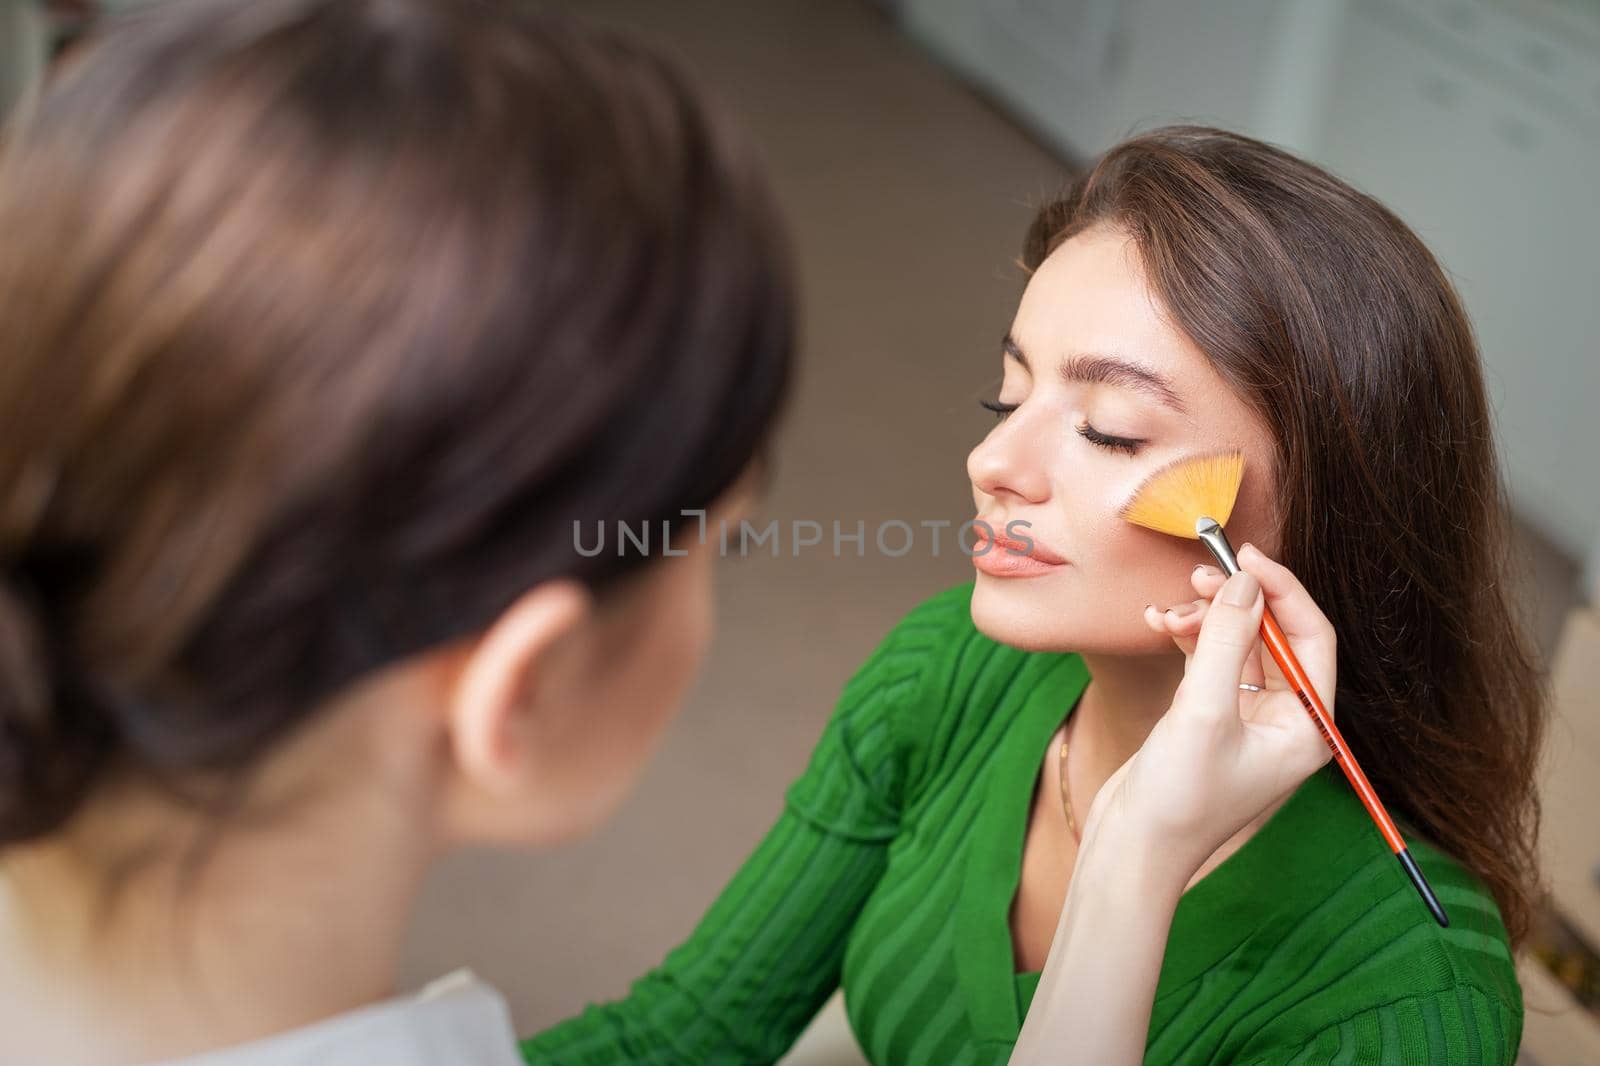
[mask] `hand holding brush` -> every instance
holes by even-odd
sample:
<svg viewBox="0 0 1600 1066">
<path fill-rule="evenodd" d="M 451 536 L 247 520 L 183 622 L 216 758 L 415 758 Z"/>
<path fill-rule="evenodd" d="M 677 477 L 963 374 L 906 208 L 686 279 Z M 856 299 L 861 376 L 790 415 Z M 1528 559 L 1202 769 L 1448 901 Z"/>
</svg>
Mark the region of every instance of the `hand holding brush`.
<svg viewBox="0 0 1600 1066">
<path fill-rule="evenodd" d="M 1167 534 L 1200 540 L 1210 551 L 1227 578 L 1241 571 L 1239 561 L 1223 530 L 1236 499 L 1243 472 L 1243 453 L 1226 452 L 1182 459 L 1154 472 L 1140 485 L 1120 513 L 1126 521 Z M 1278 672 L 1264 671 L 1266 692 L 1242 694 L 1241 715 L 1277 697 L 1274 690 L 1282 689 L 1293 695 L 1319 728 L 1324 741 L 1439 926 L 1449 926 L 1448 917 L 1394 823 L 1341 736 L 1314 683 L 1292 648 L 1289 639 L 1270 609 L 1264 605 L 1259 632 Z M 1281 581 L 1295 581 L 1292 574 L 1257 552 L 1263 575 Z"/>
<path fill-rule="evenodd" d="M 1010 1061 L 1015 1066 L 1061 1062 L 1061 1049 L 1072 1047 L 1077 1062 L 1141 1063 L 1171 925 L 1182 895 L 1197 883 L 1210 858 L 1252 820 L 1282 801 L 1329 760 L 1329 750 L 1297 698 L 1282 683 L 1241 694 L 1241 677 L 1265 677 L 1258 636 L 1268 609 L 1278 610 L 1315 684 L 1333 691 L 1337 667 L 1332 625 L 1293 574 L 1254 551 L 1246 551 L 1245 569 L 1223 581 L 1220 572 L 1191 574 L 1201 607 L 1172 623 L 1157 623 L 1185 653 L 1184 673 L 1170 705 L 1140 746 L 1100 787 L 1089 810 L 1050 953 Z"/>
</svg>

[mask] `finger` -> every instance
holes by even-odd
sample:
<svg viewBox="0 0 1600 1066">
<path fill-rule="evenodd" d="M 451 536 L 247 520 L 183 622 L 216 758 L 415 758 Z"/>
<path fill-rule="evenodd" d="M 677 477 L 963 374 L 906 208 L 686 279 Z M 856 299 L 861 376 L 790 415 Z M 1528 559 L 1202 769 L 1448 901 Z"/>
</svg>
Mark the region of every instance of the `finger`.
<svg viewBox="0 0 1600 1066">
<path fill-rule="evenodd" d="M 1211 594 L 1185 604 L 1177 605 L 1167 611 L 1167 629 L 1188 655 L 1193 653 L 1197 636 L 1212 595 L 1221 588 L 1224 578 L 1222 571 L 1212 567 L 1214 574 L 1196 578 L 1196 585 L 1214 584 Z M 1265 689 L 1269 687 L 1265 663 L 1272 661 L 1263 642 L 1257 641 L 1246 660 L 1241 681 Z M 1277 684 L 1270 687 L 1289 688 L 1274 662 L 1273 667 L 1277 677 Z"/>
<path fill-rule="evenodd" d="M 1195 646 L 1195 640 L 1207 603 L 1203 598 L 1173 605 L 1163 610 L 1150 606 L 1147 610 L 1146 620 L 1156 631 L 1171 638 L 1184 653 L 1186 657 L 1192 654 Z"/>
<path fill-rule="evenodd" d="M 1296 654 L 1306 671 L 1330 718 L 1336 718 L 1335 703 L 1335 687 L 1336 667 L 1330 667 L 1326 670 L 1297 650 Z M 1264 651 L 1262 658 L 1267 677 L 1265 687 L 1266 691 L 1296 693 L 1299 687 L 1287 678 L 1273 656 Z M 1310 714 L 1296 696 L 1296 705 L 1307 713 L 1308 720 L 1312 720 Z"/>
<path fill-rule="evenodd" d="M 1245 681 L 1262 686 L 1266 689 L 1293 689 L 1271 656 L 1265 653 L 1265 645 L 1259 645 L 1246 666 Z M 1210 598 L 1220 588 L 1226 577 L 1220 568 L 1207 564 L 1199 564 L 1190 572 L 1191 583 L 1200 595 Z"/>
<path fill-rule="evenodd" d="M 1325 704 L 1330 704 L 1336 671 L 1337 640 L 1333 626 L 1292 571 L 1267 556 L 1248 542 L 1238 552 L 1239 565 L 1261 582 L 1267 605 Z M 1291 687 L 1274 660 L 1263 664 L 1272 683 Z"/>
<path fill-rule="evenodd" d="M 1200 603 L 1209 603 L 1225 582 L 1227 575 L 1221 568 L 1208 564 L 1198 564 L 1190 573 L 1191 584 L 1200 595 Z M 1271 687 L 1267 678 L 1265 663 L 1271 661 L 1263 643 L 1257 642 L 1246 662 L 1241 682 L 1258 686 L 1263 690 Z M 1198 633 L 1204 610 L 1183 617 L 1181 626 L 1177 627 L 1175 638 L 1182 644 L 1187 641 L 1186 654 L 1193 654 L 1194 638 Z M 1250 692 L 1242 697 L 1241 711 L 1251 706 Z M 1288 687 L 1273 663 L 1273 670 L 1278 675 L 1276 688 Z"/>
<path fill-rule="evenodd" d="M 1143 613 L 1144 621 L 1155 631 L 1164 635 L 1171 635 L 1193 625 L 1197 611 L 1202 609 L 1205 601 L 1191 599 L 1165 608 L 1158 607 L 1152 604 L 1146 604 Z"/>
<path fill-rule="evenodd" d="M 1190 582 L 1197 593 L 1209 600 L 1223 584 L 1227 576 L 1220 568 L 1207 564 L 1199 564 L 1190 573 Z"/>
<path fill-rule="evenodd" d="M 1202 598 L 1176 603 L 1162 611 L 1162 620 L 1170 632 L 1197 632 L 1200 621 L 1204 614 L 1209 601 Z"/>
<path fill-rule="evenodd" d="M 1286 693 L 1263 694 L 1250 719 L 1253 724 L 1272 730 L 1277 736 L 1275 743 L 1281 745 L 1286 757 L 1304 767 L 1304 773 L 1308 774 L 1331 760 L 1333 753 L 1323 733 L 1296 697 Z"/>
<path fill-rule="evenodd" d="M 1204 714 L 1238 716 L 1239 685 L 1248 658 L 1259 640 L 1260 622 L 1264 608 L 1263 587 L 1251 573 L 1243 572 L 1231 576 L 1205 612 L 1194 651 L 1179 689 L 1198 698 L 1175 701 L 1175 705 L 1192 705 Z"/>
<path fill-rule="evenodd" d="M 1330 641 L 1334 638 L 1333 626 L 1291 570 L 1262 553 L 1254 545 L 1246 543 L 1238 554 L 1238 563 L 1261 583 L 1268 605 L 1285 634 L 1293 639 L 1311 642 Z"/>
<path fill-rule="evenodd" d="M 1144 616 L 1145 623 L 1154 631 L 1171 639 L 1179 650 L 1184 654 L 1186 661 L 1194 653 L 1195 641 L 1192 635 L 1187 636 L 1172 632 L 1164 618 L 1164 613 L 1153 605 L 1146 605 Z"/>
<path fill-rule="evenodd" d="M 1269 688 L 1264 666 L 1272 658 L 1267 654 L 1264 642 L 1258 640 L 1253 647 L 1247 657 L 1240 680 L 1241 684 L 1247 683 L 1255 686 L 1264 691 Z"/>
</svg>

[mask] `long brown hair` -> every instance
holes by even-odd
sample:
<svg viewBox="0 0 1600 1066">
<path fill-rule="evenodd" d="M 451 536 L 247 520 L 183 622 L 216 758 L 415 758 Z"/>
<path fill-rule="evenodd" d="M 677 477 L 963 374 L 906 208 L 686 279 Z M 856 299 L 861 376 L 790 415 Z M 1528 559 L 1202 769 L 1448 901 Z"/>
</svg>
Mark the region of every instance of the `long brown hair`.
<svg viewBox="0 0 1600 1066">
<path fill-rule="evenodd" d="M 204 771 L 244 769 L 344 685 L 379 666 L 484 628 L 529 586 L 564 575 L 605 594 L 652 558 L 636 546 L 586 555 L 575 541 L 577 523 L 683 528 L 760 457 L 789 382 L 793 333 L 787 245 L 755 160 L 675 63 L 628 36 L 486 0 L 176 0 L 129 15 L 84 49 L 6 134 L 0 160 L 0 846 L 55 831 L 113 769 L 133 768 L 169 785 Z"/>
<path fill-rule="evenodd" d="M 1497 902 L 1514 950 L 1528 934 L 1540 892 L 1536 766 L 1548 714 L 1548 680 L 1512 602 L 1509 516 L 1476 341 L 1453 286 L 1415 234 L 1385 207 L 1317 167 L 1255 139 L 1212 128 L 1176 125 L 1141 134 L 1112 148 L 1036 216 L 1025 241 L 1024 264 L 1035 269 L 1060 242 L 1092 225 L 1112 225 L 1129 235 L 1164 309 L 1272 431 L 1279 447 L 1272 479 L 1279 503 L 1282 557 L 1321 606 L 1339 633 L 1336 715 L 1343 735 L 1386 806 L 1486 883 Z"/>
</svg>

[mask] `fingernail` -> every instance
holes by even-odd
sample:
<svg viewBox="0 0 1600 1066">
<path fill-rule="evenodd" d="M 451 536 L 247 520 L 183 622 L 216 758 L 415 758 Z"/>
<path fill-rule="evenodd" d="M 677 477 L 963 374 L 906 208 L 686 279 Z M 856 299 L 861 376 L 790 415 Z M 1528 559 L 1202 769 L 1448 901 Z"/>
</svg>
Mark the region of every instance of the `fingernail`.
<svg viewBox="0 0 1600 1066">
<path fill-rule="evenodd" d="M 1258 580 L 1246 571 L 1240 570 L 1230 577 L 1221 591 L 1222 602 L 1235 606 L 1248 606 L 1253 603 L 1260 589 Z"/>
<path fill-rule="evenodd" d="M 1167 612 L 1177 617 L 1182 617 L 1191 613 L 1197 609 L 1196 605 L 1190 601 L 1167 608 Z"/>
</svg>

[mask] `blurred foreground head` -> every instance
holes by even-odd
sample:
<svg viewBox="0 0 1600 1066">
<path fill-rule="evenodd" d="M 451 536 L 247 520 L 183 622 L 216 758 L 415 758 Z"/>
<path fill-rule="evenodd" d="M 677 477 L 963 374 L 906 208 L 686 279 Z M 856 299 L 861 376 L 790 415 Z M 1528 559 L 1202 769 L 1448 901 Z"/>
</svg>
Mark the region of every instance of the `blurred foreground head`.
<svg viewBox="0 0 1600 1066">
<path fill-rule="evenodd" d="M 627 37 L 489 0 L 171 0 L 113 22 L 72 59 L 0 142 L 0 732 L 0 846 L 59 829 L 103 781 L 134 776 L 176 784 L 247 768 L 360 678 L 491 628 L 532 588 L 564 581 L 609 610 L 631 604 L 607 632 L 615 658 L 583 666 L 624 684 L 630 662 L 655 654 L 610 701 L 675 699 L 687 681 L 647 675 L 696 650 L 694 633 L 665 648 L 630 591 L 676 561 L 612 549 L 590 557 L 575 550 L 574 523 L 695 524 L 680 514 L 724 499 L 759 457 L 788 383 L 792 329 L 786 255 L 767 192 L 742 144 L 706 109 L 677 66 Z M 598 722 L 610 707 L 604 693 L 589 702 Z"/>
</svg>

